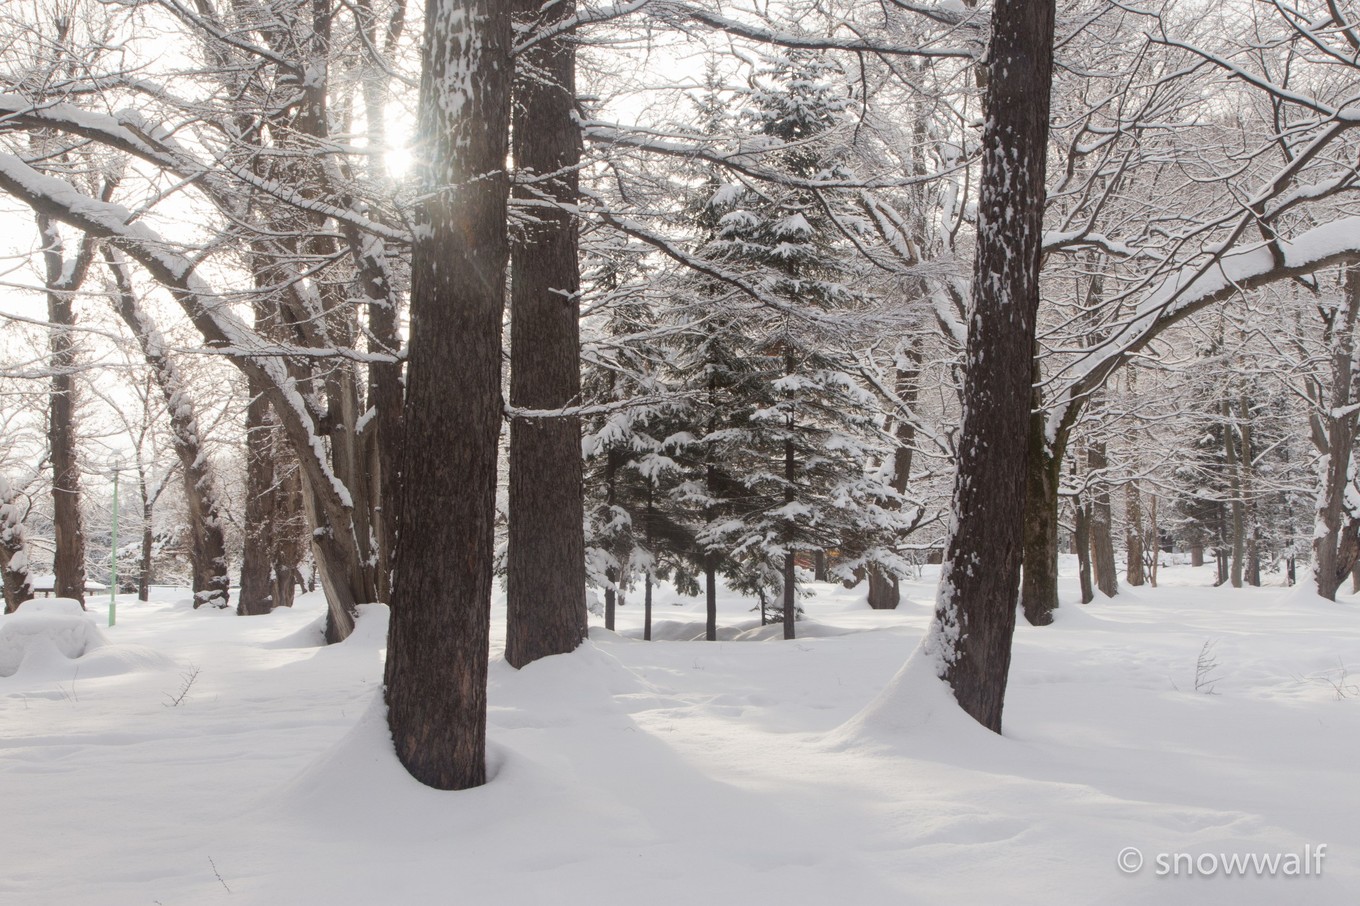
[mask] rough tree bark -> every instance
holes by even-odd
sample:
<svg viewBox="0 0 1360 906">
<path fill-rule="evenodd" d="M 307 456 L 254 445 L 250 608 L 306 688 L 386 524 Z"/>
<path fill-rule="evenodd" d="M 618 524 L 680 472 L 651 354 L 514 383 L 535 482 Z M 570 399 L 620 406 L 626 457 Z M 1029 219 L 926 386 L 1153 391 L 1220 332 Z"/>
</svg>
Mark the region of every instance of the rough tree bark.
<svg viewBox="0 0 1360 906">
<path fill-rule="evenodd" d="M 1230 520 L 1232 556 L 1230 571 L 1230 580 L 1232 588 L 1241 588 L 1243 584 L 1243 571 L 1245 556 L 1245 519 L 1242 476 L 1238 432 L 1231 401 L 1225 398 L 1221 404 L 1226 467 L 1232 496 L 1230 507 L 1231 516 Z"/>
<path fill-rule="evenodd" d="M 1091 484 L 1090 517 L 1091 552 L 1096 586 L 1105 596 L 1113 597 L 1118 594 L 1117 567 L 1113 543 L 1112 512 L 1109 487 L 1104 473 L 1108 466 L 1107 448 L 1104 441 L 1092 441 L 1087 448 L 1087 458 Z"/>
<path fill-rule="evenodd" d="M 85 237 L 75 263 L 70 272 L 60 233 L 54 221 L 42 213 L 37 218 L 45 267 L 45 279 L 48 320 L 50 387 L 47 434 L 52 472 L 55 596 L 78 599 L 84 607 L 85 593 L 85 543 L 81 510 L 81 481 L 76 432 L 76 398 L 75 376 L 77 357 L 74 331 L 75 317 L 72 300 L 88 269 L 91 240 Z"/>
<path fill-rule="evenodd" d="M 498 445 L 502 413 L 501 352 L 508 247 L 507 222 L 512 26 L 509 5 L 489 0 L 431 0 L 426 4 L 416 152 L 423 201 L 418 208 L 412 262 L 411 319 L 404 432 L 420 442 L 405 444 L 397 555 L 385 680 L 389 724 L 399 760 L 418 781 L 439 789 L 464 789 L 485 783 L 486 701 Z"/>
<path fill-rule="evenodd" d="M 277 439 L 263 380 L 252 375 L 247 381 L 249 397 L 245 418 L 246 494 L 244 519 L 242 567 L 238 592 L 238 614 L 245 616 L 267 614 L 274 608 L 273 587 L 271 573 L 272 526 L 274 521 L 274 461 Z"/>
<path fill-rule="evenodd" d="M 33 598 L 33 590 L 30 576 L 25 521 L 29 508 L 26 496 L 21 489 L 13 486 L 4 476 L 0 476 L 0 579 L 3 583 L 4 613 L 14 612 L 22 603 Z"/>
<path fill-rule="evenodd" d="M 1139 483 L 1135 480 L 1125 485 L 1125 503 L 1126 523 L 1125 532 L 1126 554 L 1126 581 L 1130 587 L 1138 587 L 1146 582 L 1143 543 L 1143 519 Z"/>
<path fill-rule="evenodd" d="M 903 494 L 908 487 L 916 438 L 916 422 L 902 413 L 894 428 L 893 478 L 890 485 L 898 494 Z M 905 408 L 913 406 L 919 397 L 921 352 L 914 342 L 909 346 L 898 350 L 894 392 Z M 895 576 L 887 574 L 875 564 L 868 568 L 868 603 L 872 609 L 895 609 L 901 600 L 899 579 Z"/>
<path fill-rule="evenodd" d="M 581 136 L 575 112 L 575 43 L 570 33 L 534 41 L 540 30 L 556 28 L 575 14 L 574 0 L 543 5 L 537 0 L 514 2 L 520 33 L 534 42 L 517 57 L 512 135 L 517 178 L 513 196 L 528 216 L 511 241 L 511 406 L 545 413 L 580 404 L 580 375 L 578 225 L 576 215 Z M 506 661 L 517 669 L 541 657 L 573 651 L 585 636 L 587 623 L 580 419 L 574 416 L 512 417 L 510 435 Z"/>
<path fill-rule="evenodd" d="M 1058 549 L 1060 473 L 1069 431 L 1062 427 L 1051 441 L 1047 434 L 1046 417 L 1036 379 L 1033 410 L 1030 416 L 1027 435 L 1025 516 L 1021 602 L 1025 617 L 1031 625 L 1042 626 L 1053 623 L 1053 612 L 1058 606 Z M 1037 379 L 1037 356 L 1035 374 Z"/>
<path fill-rule="evenodd" d="M 179 371 L 171 360 L 159 329 L 143 310 L 138 302 L 126 260 L 117 249 L 107 246 L 103 250 L 104 259 L 115 282 L 117 313 L 133 334 L 156 383 L 166 402 L 173 447 L 180 464 L 190 537 L 190 556 L 193 572 L 194 607 L 208 606 L 225 609 L 229 603 L 230 583 L 224 533 L 212 464 L 201 444 L 195 407 Z"/>
<path fill-rule="evenodd" d="M 1338 589 L 1355 564 L 1357 549 L 1354 539 L 1360 530 L 1360 520 L 1345 504 L 1350 482 L 1351 462 L 1356 439 L 1358 414 L 1354 405 L 1355 329 L 1360 309 L 1360 265 L 1346 269 L 1344 282 L 1345 304 L 1338 310 L 1324 315 L 1324 338 L 1331 352 L 1330 381 L 1330 399 L 1315 401 L 1315 413 L 1312 420 L 1312 439 L 1324 459 L 1320 467 L 1322 486 L 1317 515 L 1314 548 L 1314 576 L 1318 592 L 1324 598 L 1335 600 Z"/>
<path fill-rule="evenodd" d="M 1079 562 L 1079 576 L 1080 600 L 1083 605 L 1091 603 L 1095 594 L 1092 579 L 1090 548 L 1090 506 L 1078 496 L 1074 500 L 1074 544 L 1076 548 Z"/>
<path fill-rule="evenodd" d="M 978 213 L 979 219 L 967 348 L 964 409 L 953 498 L 955 529 L 949 541 L 928 648 L 940 658 L 940 671 L 962 708 L 987 728 L 1000 733 L 1014 627 L 1024 520 L 1026 444 L 1030 407 L 1045 187 L 1044 183 L 1053 49 L 1054 3 L 1050 0 L 999 0 L 994 7 L 990 75 L 986 91 Z"/>
</svg>

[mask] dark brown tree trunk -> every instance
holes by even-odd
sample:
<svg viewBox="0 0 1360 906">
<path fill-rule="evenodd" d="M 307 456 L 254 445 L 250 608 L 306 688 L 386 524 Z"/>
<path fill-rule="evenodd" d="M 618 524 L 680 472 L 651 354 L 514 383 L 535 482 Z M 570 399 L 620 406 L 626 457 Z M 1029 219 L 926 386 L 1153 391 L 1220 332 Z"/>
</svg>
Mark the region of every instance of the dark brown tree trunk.
<svg viewBox="0 0 1360 906">
<path fill-rule="evenodd" d="M 615 508 L 617 499 L 617 481 L 618 459 L 611 448 L 605 453 L 604 478 L 606 489 L 606 519 L 611 523 L 616 519 Z M 605 628 L 610 631 L 615 631 L 617 598 L 616 587 L 620 579 L 620 565 L 606 567 L 605 575 L 607 584 L 604 590 L 605 604 Z M 617 559 L 620 555 L 620 544 L 611 544 L 609 554 Z M 612 373 L 610 377 L 612 383 L 613 377 Z"/>
<path fill-rule="evenodd" d="M 1341 555 L 1342 537 L 1351 519 L 1346 503 L 1352 457 L 1357 433 L 1357 418 L 1353 403 L 1355 328 L 1360 312 L 1360 266 L 1352 266 L 1346 269 L 1344 284 L 1347 302 L 1345 308 L 1332 315 L 1325 328 L 1324 337 L 1331 353 L 1330 382 L 1330 398 L 1314 401 L 1323 414 L 1313 416 L 1312 434 L 1315 445 L 1326 458 L 1324 485 L 1319 500 L 1314 545 L 1314 572 L 1319 595 L 1334 601 L 1338 588 L 1351 569 L 1353 561 L 1345 561 Z"/>
<path fill-rule="evenodd" d="M 829 581 L 826 552 L 819 548 L 814 551 L 814 581 L 823 582 Z M 871 599 L 871 607 L 874 606 Z M 895 602 L 892 606 L 896 606 Z"/>
<path fill-rule="evenodd" d="M 305 512 L 304 491 L 300 467 L 292 453 L 283 443 L 276 446 L 282 457 L 275 465 L 276 482 L 273 497 L 273 522 L 270 541 L 273 578 L 272 593 L 273 607 L 291 607 L 294 601 L 296 578 L 299 574 L 298 567 L 306 556 L 309 531 Z"/>
<path fill-rule="evenodd" d="M 1089 506 L 1078 497 L 1074 501 L 1074 538 L 1079 564 L 1080 599 L 1082 604 L 1090 604 L 1094 599 L 1094 588 L 1092 580 L 1090 545 L 1090 515 Z"/>
<path fill-rule="evenodd" d="M 1053 612 L 1058 606 L 1058 576 L 1059 480 L 1067 432 L 1061 429 L 1052 444 L 1047 437 L 1047 416 L 1039 402 L 1037 389 L 1035 395 L 1036 406 L 1030 416 L 1028 431 L 1024 540 L 1021 597 L 1022 608 L 1028 622 L 1036 627 L 1053 623 Z"/>
<path fill-rule="evenodd" d="M 1225 460 L 1232 494 L 1230 505 L 1231 516 L 1230 521 L 1232 555 L 1230 573 L 1230 580 L 1232 588 L 1241 588 L 1243 584 L 1243 571 L 1245 556 L 1245 518 L 1241 460 L 1239 454 L 1238 430 L 1233 415 L 1232 403 L 1226 399 L 1222 403 Z"/>
<path fill-rule="evenodd" d="M 652 636 L 653 608 L 653 585 L 650 567 L 644 572 L 644 617 L 643 640 L 651 640 Z"/>
<path fill-rule="evenodd" d="M 66 260 L 57 226 L 45 216 L 39 214 L 38 221 L 45 261 L 49 328 L 50 386 L 47 436 L 53 476 L 52 487 L 53 504 L 55 596 L 77 599 L 85 606 L 85 543 L 81 510 L 81 479 L 77 448 L 75 375 L 77 359 L 74 331 L 75 317 L 72 302 L 73 287 L 64 278 Z"/>
<path fill-rule="evenodd" d="M 1146 581 L 1144 565 L 1143 534 L 1143 521 L 1140 492 L 1136 479 L 1125 486 L 1126 518 L 1125 538 L 1126 544 L 1126 580 L 1131 587 L 1141 587 Z"/>
<path fill-rule="evenodd" d="M 899 494 L 904 494 L 909 484 L 914 452 L 916 427 L 911 410 L 919 397 L 921 352 L 915 342 L 897 351 L 895 391 L 899 403 L 905 410 L 899 414 L 894 431 L 893 476 L 890 486 Z M 886 575 L 877 564 L 871 564 L 868 569 L 868 603 L 872 609 L 895 609 L 901 601 L 899 579 L 895 576 Z"/>
<path fill-rule="evenodd" d="M 1025 506 L 1025 477 L 1045 188 L 1044 184 L 1053 47 L 1054 3 L 1050 0 L 997 0 L 993 15 L 990 76 L 986 90 L 977 238 L 964 387 L 964 416 L 958 444 L 958 468 L 952 507 L 956 527 L 948 544 L 929 647 L 939 656 L 942 675 L 962 708 L 986 728 L 1000 732 L 1018 595 Z"/>
<path fill-rule="evenodd" d="M 238 592 L 238 615 L 268 614 L 274 608 L 273 587 L 273 544 L 275 464 L 275 433 L 262 379 L 251 376 L 248 380 L 249 401 L 247 405 L 245 424 L 246 474 L 244 530 L 241 576 Z"/>
<path fill-rule="evenodd" d="M 411 320 L 404 427 L 405 437 L 420 441 L 404 445 L 397 556 L 385 679 L 389 725 L 399 759 L 416 780 L 439 789 L 464 789 L 485 783 L 486 702 L 498 446 L 501 418 L 501 327 L 505 304 L 508 181 L 504 170 L 509 147 L 512 28 L 510 5 L 484 0 L 432 0 L 426 7 L 416 155 L 424 200 L 418 208 L 412 262 Z"/>
<path fill-rule="evenodd" d="M 782 610 L 783 636 L 785 640 L 795 639 L 796 609 L 796 559 L 793 547 L 795 527 L 791 522 L 784 527 L 786 549 L 783 564 Z M 784 467 L 785 489 L 784 499 L 786 506 L 792 504 L 796 498 L 795 483 L 797 475 L 795 446 L 792 437 L 794 426 L 793 416 L 789 415 L 788 427 L 790 434 L 784 441 Z M 793 373 L 792 358 L 786 357 L 786 374 Z"/>
<path fill-rule="evenodd" d="M 1153 588 L 1157 588 L 1160 562 L 1160 556 L 1162 549 L 1159 523 L 1158 518 L 1158 498 L 1157 494 L 1151 494 L 1148 511 L 1149 521 L 1149 531 L 1148 536 L 1151 540 L 1151 546 L 1150 553 L 1145 554 L 1147 558 L 1147 575 L 1149 583 Z"/>
<path fill-rule="evenodd" d="M 711 552 L 706 552 L 704 558 L 706 617 L 706 633 L 705 637 L 707 641 L 716 641 L 716 616 L 717 612 L 716 603 L 716 587 L 717 555 Z"/>
<path fill-rule="evenodd" d="M 873 609 L 895 609 L 900 603 L 901 596 L 899 580 L 894 576 L 888 574 L 875 565 L 871 565 L 867 571 L 868 585 L 868 604 Z"/>
<path fill-rule="evenodd" d="M 140 488 L 143 503 L 142 522 L 142 543 L 140 573 L 138 584 L 138 600 L 145 602 L 149 600 L 149 589 L 152 579 L 154 543 L 153 518 L 153 507 L 144 476 L 139 476 Z"/>
<path fill-rule="evenodd" d="M 4 597 L 4 613 L 12 613 L 23 603 L 33 598 L 33 591 L 27 567 L 21 570 L 11 568 L 12 559 L 16 553 L 6 546 L 0 545 L 0 575 L 2 573 Z"/>
<path fill-rule="evenodd" d="M 28 548 L 24 523 L 28 509 L 19 502 L 21 494 L 0 477 L 0 580 L 3 584 L 4 612 L 9 613 L 14 611 L 23 603 L 33 598 L 33 590 L 30 576 Z"/>
<path fill-rule="evenodd" d="M 1113 544 L 1112 511 L 1108 483 L 1104 473 L 1108 465 L 1106 445 L 1103 441 L 1092 441 L 1087 448 L 1088 466 L 1092 483 L 1089 526 L 1091 537 L 1091 549 L 1096 587 L 1107 596 L 1112 597 L 1118 594 L 1117 567 Z"/>
<path fill-rule="evenodd" d="M 1190 553 L 1191 555 L 1191 563 L 1192 567 L 1202 567 L 1204 564 L 1204 547 L 1203 542 L 1198 540 L 1191 543 Z"/>
<path fill-rule="evenodd" d="M 548 412 L 580 404 L 579 279 L 577 207 L 581 137 L 575 114 L 575 41 L 565 34 L 536 42 L 517 59 L 513 131 L 516 178 L 515 197 L 528 217 L 512 240 L 511 283 L 511 403 L 514 408 Z M 542 657 L 573 651 L 585 636 L 587 627 L 580 420 L 576 415 L 554 415 L 547 417 L 515 417 L 511 422 L 509 461 L 509 531 L 507 557 L 507 662 L 518 668 Z M 544 5 L 536 0 L 519 0 L 514 7 L 525 36 L 556 27 L 576 13 L 574 0 Z"/>
</svg>

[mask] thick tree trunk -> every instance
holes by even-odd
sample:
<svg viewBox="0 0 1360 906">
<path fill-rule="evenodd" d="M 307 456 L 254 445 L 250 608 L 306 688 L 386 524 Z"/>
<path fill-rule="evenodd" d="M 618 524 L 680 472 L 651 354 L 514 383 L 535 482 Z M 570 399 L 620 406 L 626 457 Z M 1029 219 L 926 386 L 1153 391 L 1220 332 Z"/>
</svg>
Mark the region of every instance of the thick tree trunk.
<svg viewBox="0 0 1360 906">
<path fill-rule="evenodd" d="M 3 582 L 4 602 L 4 613 L 12 613 L 23 603 L 33 598 L 33 590 L 27 566 L 26 551 L 16 551 L 4 544 L 0 544 L 0 578 Z M 13 560 L 22 552 L 24 556 L 20 563 L 21 568 L 17 568 Z"/>
<path fill-rule="evenodd" d="M 404 432 L 420 442 L 405 444 L 397 555 L 385 680 L 389 725 L 399 759 L 416 780 L 439 789 L 464 789 L 485 783 L 486 701 L 498 445 L 501 417 L 501 326 L 504 313 L 508 185 L 504 166 L 509 151 L 512 27 L 509 5 L 485 0 L 430 0 L 426 7 L 417 149 L 424 200 L 418 209 L 412 263 L 411 319 Z"/>
<path fill-rule="evenodd" d="M 294 600 L 296 580 L 300 575 L 298 567 L 305 558 L 309 544 L 301 468 L 292 454 L 283 444 L 277 447 L 282 455 L 275 465 L 275 482 L 271 539 L 271 561 L 273 576 L 272 607 L 291 607 Z"/>
<path fill-rule="evenodd" d="M 826 552 L 820 548 L 814 551 L 814 580 L 820 582 L 825 582 L 829 581 Z M 874 606 L 872 599 L 872 588 L 870 594 L 871 597 L 870 606 Z M 892 606 L 896 607 L 896 601 Z"/>
<path fill-rule="evenodd" d="M 901 597 L 899 580 L 894 576 L 888 574 L 875 565 L 867 569 L 868 587 L 868 604 L 873 609 L 894 609 L 899 605 Z"/>
<path fill-rule="evenodd" d="M 993 15 L 990 77 L 986 91 L 977 239 L 964 386 L 964 416 L 958 444 L 958 468 L 952 507 L 956 526 L 948 545 L 928 648 L 940 658 L 939 670 L 962 708 L 987 728 L 1000 733 L 1015 620 L 1024 519 L 1026 458 L 1037 306 L 1053 44 L 1054 5 L 1052 0 L 997 0 Z"/>
<path fill-rule="evenodd" d="M 1192 567 L 1202 567 L 1204 564 L 1204 546 L 1202 541 L 1196 541 L 1191 543 L 1191 548 L 1190 550 Z"/>
<path fill-rule="evenodd" d="M 579 279 L 577 207 L 581 137 L 575 114 L 575 42 L 569 34 L 535 43 L 517 59 L 513 131 L 516 178 L 515 197 L 529 217 L 513 238 L 511 266 L 511 404 L 518 409 L 549 411 L 580 404 Z M 515 417 L 511 422 L 509 461 L 509 531 L 507 557 L 507 662 L 518 668 L 542 657 L 574 651 L 586 634 L 584 527 L 580 420 L 577 416 L 556 415 L 548 417 Z M 543 5 L 537 0 L 521 0 L 515 5 L 517 22 L 527 28 L 526 35 L 556 27 L 575 14 L 574 0 Z"/>
<path fill-rule="evenodd" d="M 1113 543 L 1112 510 L 1108 484 L 1104 475 L 1108 462 L 1105 443 L 1093 441 L 1087 447 L 1088 468 L 1093 477 L 1090 506 L 1090 519 L 1091 549 L 1096 587 L 1107 596 L 1114 597 L 1118 592 L 1117 567 Z"/>
<path fill-rule="evenodd" d="M 0 476 L 0 581 L 3 585 L 4 613 L 14 612 L 22 603 L 33 598 L 33 591 L 29 569 L 29 560 L 24 522 L 27 508 L 18 502 L 21 494 L 12 487 L 6 479 Z"/>
<path fill-rule="evenodd" d="M 248 381 L 249 400 L 247 405 L 245 422 L 246 488 L 242 565 L 238 595 L 238 615 L 259 615 L 268 613 L 274 608 L 272 566 L 272 527 L 274 523 L 275 444 L 274 431 L 262 380 L 252 376 Z"/>
<path fill-rule="evenodd" d="M 1067 430 L 1061 430 L 1051 445 L 1047 437 L 1046 415 L 1041 405 L 1036 405 L 1029 419 L 1026 476 L 1025 515 L 1021 602 L 1026 619 L 1032 625 L 1041 626 L 1053 623 L 1053 612 L 1058 606 L 1058 575 L 1059 479 L 1067 435 Z M 1034 402 L 1039 402 L 1037 389 Z"/>
<path fill-rule="evenodd" d="M 77 448 L 75 375 L 77 356 L 74 331 L 75 317 L 72 302 L 72 288 L 64 277 L 66 258 L 55 223 L 41 214 L 38 220 L 45 261 L 49 328 L 50 386 L 47 434 L 52 471 L 55 595 L 85 602 L 85 542 L 81 509 L 81 479 Z"/>
</svg>

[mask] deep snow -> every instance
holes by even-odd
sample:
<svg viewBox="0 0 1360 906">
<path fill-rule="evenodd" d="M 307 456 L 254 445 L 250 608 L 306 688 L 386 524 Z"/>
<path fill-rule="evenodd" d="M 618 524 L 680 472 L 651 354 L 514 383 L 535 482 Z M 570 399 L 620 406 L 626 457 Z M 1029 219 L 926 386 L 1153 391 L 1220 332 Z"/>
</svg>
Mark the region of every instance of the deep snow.
<svg viewBox="0 0 1360 906">
<path fill-rule="evenodd" d="M 840 586 L 819 585 L 794 643 L 733 629 L 731 642 L 639 641 L 640 605 L 620 609 L 621 635 L 596 628 L 581 651 L 514 671 L 499 658 L 504 606 L 495 607 L 489 717 L 493 782 L 465 793 L 432 792 L 411 781 L 390 754 L 379 696 L 386 611 L 372 606 L 343 645 L 320 646 L 318 595 L 266 618 L 191 611 L 187 595 L 146 604 L 120 597 L 117 626 L 95 631 L 85 656 L 73 660 L 46 647 L 0 682 L 0 797 L 5 815 L 0 902 L 19 904 L 391 903 L 538 904 L 1282 903 L 1354 903 L 1360 888 L 1360 603 L 1334 604 L 1284 589 L 1208 589 L 1209 570 L 1166 569 L 1162 588 L 1130 590 L 1083 608 L 1066 597 L 1054 627 L 1018 629 L 1003 739 L 965 719 L 919 659 L 907 663 L 929 623 L 932 575 L 904 587 L 908 600 L 895 612 L 872 612 Z M 1157 876 L 1157 855 L 1209 856 L 1315 852 L 1325 843 L 1320 877 L 1223 877 Z M 692 637 L 701 605 L 665 590 L 657 599 L 658 638 Z M 727 597 L 719 621 L 750 626 L 745 603 Z M 1127 875 L 1115 863 L 1126 846 L 1142 850 L 1143 869 Z M 1196 692 L 1196 664 L 1207 641 L 1216 668 Z M 106 601 L 84 618 L 102 627 Z"/>
</svg>

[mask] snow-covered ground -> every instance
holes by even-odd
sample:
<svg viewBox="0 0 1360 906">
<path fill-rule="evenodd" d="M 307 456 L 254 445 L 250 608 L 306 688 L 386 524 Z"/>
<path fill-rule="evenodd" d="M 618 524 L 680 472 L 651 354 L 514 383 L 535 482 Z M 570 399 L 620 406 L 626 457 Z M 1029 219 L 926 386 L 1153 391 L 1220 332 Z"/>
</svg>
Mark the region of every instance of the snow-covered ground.
<svg viewBox="0 0 1360 906">
<path fill-rule="evenodd" d="M 1018 629 L 1003 739 L 976 728 L 918 670 L 892 682 L 927 627 L 933 576 L 909 584 L 900 610 L 873 613 L 840 586 L 818 585 L 799 641 L 639 641 L 640 607 L 622 608 L 620 636 L 596 628 L 582 651 L 513 671 L 496 654 L 491 670 L 492 783 L 468 793 L 431 792 L 410 780 L 389 752 L 379 700 L 386 613 L 372 607 L 348 642 L 323 648 L 315 624 L 324 604 L 307 595 L 292 610 L 255 618 L 192 612 L 185 599 L 118 603 L 119 625 L 89 634 L 82 658 L 39 644 L 0 685 L 0 805 L 4 813 L 0 904 L 520 904 L 1353 903 L 1360 892 L 1360 602 L 1329 604 L 1288 589 L 1209 589 L 1210 568 L 1164 570 L 1163 583 L 1083 608 L 1066 600 L 1054 627 Z M 1225 877 L 1223 857 L 1279 856 L 1278 877 Z M 699 622 L 701 607 L 666 590 L 658 597 L 657 621 Z M 719 618 L 729 626 L 751 619 L 744 603 L 728 598 Z M 657 636 L 678 640 L 690 630 L 658 622 Z M 1196 674 L 1206 642 L 1212 669 Z"/>
</svg>

